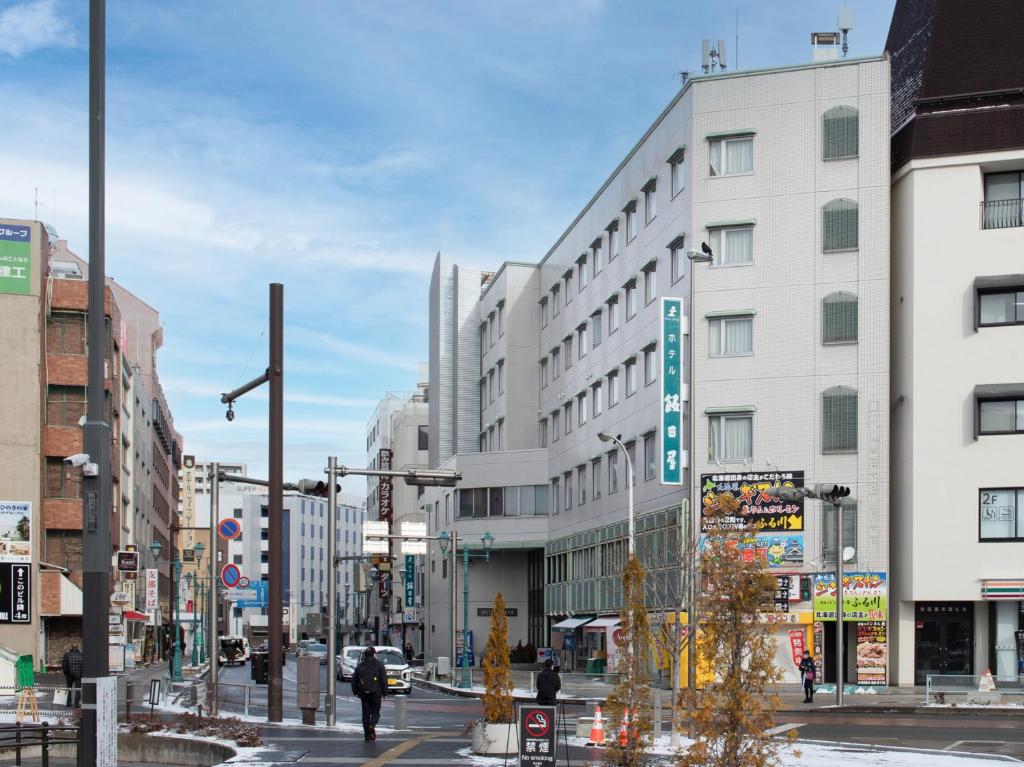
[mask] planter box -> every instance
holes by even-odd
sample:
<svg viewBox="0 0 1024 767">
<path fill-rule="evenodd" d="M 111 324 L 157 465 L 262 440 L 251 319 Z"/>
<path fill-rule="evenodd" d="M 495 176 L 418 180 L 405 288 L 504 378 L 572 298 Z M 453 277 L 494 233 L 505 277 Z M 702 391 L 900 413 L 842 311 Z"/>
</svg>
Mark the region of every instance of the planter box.
<svg viewBox="0 0 1024 767">
<path fill-rule="evenodd" d="M 489 724 L 477 721 L 473 728 L 472 751 L 477 754 L 500 755 L 517 754 L 519 749 L 517 724 L 513 723 L 507 724 Z"/>
</svg>

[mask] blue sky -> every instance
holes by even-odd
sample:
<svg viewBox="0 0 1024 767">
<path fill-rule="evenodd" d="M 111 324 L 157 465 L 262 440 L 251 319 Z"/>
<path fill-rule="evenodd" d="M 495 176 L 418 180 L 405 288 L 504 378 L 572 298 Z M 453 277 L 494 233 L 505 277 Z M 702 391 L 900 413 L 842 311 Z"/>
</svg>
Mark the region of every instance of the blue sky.
<svg viewBox="0 0 1024 767">
<path fill-rule="evenodd" d="M 433 256 L 439 250 L 464 263 L 492 269 L 507 259 L 538 261 L 678 89 L 680 69 L 698 73 L 701 37 L 724 37 L 734 65 L 737 9 L 740 69 L 808 62 L 810 33 L 834 29 L 836 4 L 827 0 L 692 2 L 585 0 L 313 2 L 108 0 L 107 273 L 160 310 L 166 332 L 159 371 L 187 451 L 204 458 L 245 460 L 255 475 L 266 472 L 266 399 L 244 399 L 229 425 L 216 395 L 258 375 L 266 364 L 267 283 L 283 281 L 286 299 L 286 476 L 319 476 L 328 453 L 353 466 L 365 465 L 365 425 L 383 391 L 412 391 L 427 355 L 427 287 Z M 68 0 L 0 0 L 0 216 L 32 219 L 38 187 L 41 219 L 52 222 L 74 250 L 87 258 L 87 3 Z M 882 49 L 894 0 L 855 0 L 850 56 L 878 54 Z M 345 489 L 361 493 L 364 484 L 352 478 Z"/>
</svg>

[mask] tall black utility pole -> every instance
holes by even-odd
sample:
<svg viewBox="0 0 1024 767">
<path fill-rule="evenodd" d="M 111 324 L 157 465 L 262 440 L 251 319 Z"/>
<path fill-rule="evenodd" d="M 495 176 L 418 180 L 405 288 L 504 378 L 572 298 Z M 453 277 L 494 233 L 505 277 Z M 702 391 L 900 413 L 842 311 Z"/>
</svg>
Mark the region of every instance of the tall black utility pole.
<svg viewBox="0 0 1024 767">
<path fill-rule="evenodd" d="M 283 718 L 283 679 L 282 674 L 283 646 L 283 571 L 284 567 L 283 544 L 283 389 L 284 380 L 283 319 L 283 284 L 273 282 L 270 286 L 270 314 L 269 367 L 267 372 L 269 381 L 269 545 L 268 631 L 269 635 L 268 722 L 281 722 Z"/>
<path fill-rule="evenodd" d="M 269 287 L 270 319 L 269 364 L 264 374 L 232 391 L 221 395 L 221 402 L 229 405 L 228 420 L 233 420 L 231 407 L 238 398 L 265 383 L 269 383 L 269 506 L 269 538 L 268 629 L 270 650 L 268 660 L 268 722 L 281 722 L 283 718 L 283 576 L 284 562 L 283 539 L 283 398 L 284 372 L 283 335 L 283 284 L 271 283 Z"/>
<path fill-rule="evenodd" d="M 87 419 L 83 429 L 84 450 L 98 471 L 83 471 L 83 592 L 82 629 L 83 659 L 81 740 L 78 752 L 80 767 L 95 767 L 97 759 L 97 678 L 109 675 L 108 635 L 111 555 L 111 425 L 106 421 L 105 402 L 105 210 L 105 0 L 90 0 L 89 44 L 89 255 L 87 334 L 88 351 Z"/>
</svg>

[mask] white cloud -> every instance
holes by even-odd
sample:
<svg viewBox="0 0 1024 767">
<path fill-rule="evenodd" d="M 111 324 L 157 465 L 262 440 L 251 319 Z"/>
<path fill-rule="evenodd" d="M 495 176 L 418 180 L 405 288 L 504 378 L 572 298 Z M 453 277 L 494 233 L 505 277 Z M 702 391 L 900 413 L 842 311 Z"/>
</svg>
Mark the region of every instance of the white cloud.
<svg viewBox="0 0 1024 767">
<path fill-rule="evenodd" d="M 0 12 L 0 54 L 18 57 L 38 49 L 50 47 L 72 47 L 75 43 L 74 31 L 65 19 L 58 15 L 55 0 L 33 0 L 35 1 L 9 7 Z"/>
<path fill-rule="evenodd" d="M 378 402 L 372 399 L 348 398 L 314 393 L 289 391 L 286 385 L 285 401 L 291 403 L 343 408 L 375 408 Z M 223 391 L 206 379 L 199 379 L 176 377 L 161 377 L 161 383 L 165 391 L 170 395 L 177 394 L 199 397 L 219 398 Z M 267 401 L 268 393 L 264 390 L 258 389 L 245 394 L 245 399 Z"/>
<path fill-rule="evenodd" d="M 405 356 L 396 355 L 376 347 L 363 345 L 327 334 L 299 328 L 290 330 L 291 338 L 306 346 L 317 347 L 335 352 L 347 359 L 371 363 L 380 366 L 419 372 L 419 364 L 416 360 L 412 360 Z"/>
</svg>

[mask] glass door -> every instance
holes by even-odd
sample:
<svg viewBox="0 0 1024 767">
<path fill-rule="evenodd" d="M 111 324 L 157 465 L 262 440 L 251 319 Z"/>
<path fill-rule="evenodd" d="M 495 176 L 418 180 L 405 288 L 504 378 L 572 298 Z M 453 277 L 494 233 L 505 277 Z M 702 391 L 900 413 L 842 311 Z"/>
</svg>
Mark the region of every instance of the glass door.
<svg viewBox="0 0 1024 767">
<path fill-rule="evenodd" d="M 915 685 L 925 685 L 927 674 L 973 675 L 973 603 L 962 603 L 917 603 L 915 611 L 916 624 L 915 639 Z"/>
</svg>

